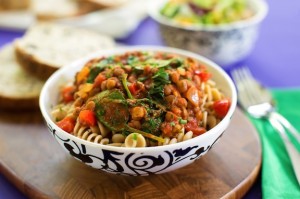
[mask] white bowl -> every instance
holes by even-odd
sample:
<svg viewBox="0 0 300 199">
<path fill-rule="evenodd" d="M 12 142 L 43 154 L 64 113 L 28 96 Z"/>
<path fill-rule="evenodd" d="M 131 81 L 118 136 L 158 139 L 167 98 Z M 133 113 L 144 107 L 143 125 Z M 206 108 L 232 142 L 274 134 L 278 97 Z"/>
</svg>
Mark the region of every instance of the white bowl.
<svg viewBox="0 0 300 199">
<path fill-rule="evenodd" d="M 152 1 L 149 7 L 149 14 L 155 21 L 159 23 L 161 34 L 166 45 L 191 51 L 204 56 L 212 60 L 218 64 L 225 67 L 240 61 L 248 56 L 254 47 L 259 34 L 259 26 L 267 14 L 268 10 L 268 6 L 264 0 L 249 0 L 251 6 L 256 14 L 248 19 L 227 24 L 213 25 L 195 25 L 185 26 L 165 17 L 160 14 L 161 9 L 168 0 L 161 0 L 159 1 Z"/>
<path fill-rule="evenodd" d="M 231 79 L 218 65 L 203 57 L 193 53 L 177 49 L 164 47 L 137 46 L 135 47 L 128 47 L 120 48 L 98 52 L 90 56 L 77 61 L 60 69 L 49 78 L 42 89 L 40 97 L 40 108 L 49 130 L 53 135 L 57 142 L 61 145 L 64 150 L 77 159 L 92 167 L 111 173 L 137 176 L 138 175 L 158 174 L 171 171 L 190 164 L 208 152 L 222 135 L 228 126 L 236 106 L 237 98 L 235 87 Z M 64 131 L 55 124 L 51 118 L 51 108 L 58 103 L 59 93 L 59 87 L 67 82 L 73 81 L 75 73 L 80 71 L 84 64 L 89 60 L 93 58 L 118 54 L 122 54 L 129 51 L 157 51 L 169 53 L 175 53 L 184 56 L 191 57 L 206 65 L 208 70 L 213 74 L 213 79 L 222 90 L 223 93 L 231 99 L 231 105 L 227 114 L 221 122 L 213 128 L 205 133 L 199 136 L 186 141 L 170 145 L 162 146 L 139 148 L 133 148 L 117 147 L 97 144 L 83 140 Z"/>
</svg>

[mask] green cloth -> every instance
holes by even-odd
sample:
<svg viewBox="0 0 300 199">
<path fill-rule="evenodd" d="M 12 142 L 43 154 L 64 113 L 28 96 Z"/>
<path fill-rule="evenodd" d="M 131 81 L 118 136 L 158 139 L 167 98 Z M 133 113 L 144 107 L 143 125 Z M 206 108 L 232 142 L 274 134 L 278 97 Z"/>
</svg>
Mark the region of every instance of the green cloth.
<svg viewBox="0 0 300 199">
<path fill-rule="evenodd" d="M 292 166 L 289 157 L 283 144 L 282 140 L 280 136 L 274 128 L 270 125 L 268 121 L 264 120 L 250 118 L 254 124 L 258 131 L 261 139 L 262 147 L 262 190 L 263 198 L 270 199 L 293 199 L 300 198 L 300 187 L 294 174 Z M 300 132 L 300 89 L 292 89 L 286 90 L 272 90 L 273 96 L 275 100 L 276 104 L 278 108 L 277 110 L 291 122 L 296 129 Z M 299 146 L 296 147 L 299 149 Z"/>
</svg>

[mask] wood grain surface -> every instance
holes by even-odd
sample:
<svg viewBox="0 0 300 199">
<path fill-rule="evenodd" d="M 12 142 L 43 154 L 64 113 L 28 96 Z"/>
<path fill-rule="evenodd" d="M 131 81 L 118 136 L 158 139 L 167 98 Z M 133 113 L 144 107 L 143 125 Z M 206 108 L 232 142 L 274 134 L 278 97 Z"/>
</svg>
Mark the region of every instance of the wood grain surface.
<svg viewBox="0 0 300 199">
<path fill-rule="evenodd" d="M 178 170 L 164 174 L 139 177 L 118 176 L 93 169 L 74 159 L 63 151 L 46 128 L 39 112 L 15 113 L 0 112 L 0 171 L 19 189 L 30 198 L 58 198 L 71 199 L 110 198 L 114 199 L 123 198 L 159 198 L 163 199 L 168 198 L 176 199 L 183 198 L 240 198 L 247 192 L 254 182 L 259 172 L 261 163 L 261 147 L 254 128 L 240 110 L 236 110 L 231 125 L 219 141 L 209 152 L 194 163 Z"/>
</svg>

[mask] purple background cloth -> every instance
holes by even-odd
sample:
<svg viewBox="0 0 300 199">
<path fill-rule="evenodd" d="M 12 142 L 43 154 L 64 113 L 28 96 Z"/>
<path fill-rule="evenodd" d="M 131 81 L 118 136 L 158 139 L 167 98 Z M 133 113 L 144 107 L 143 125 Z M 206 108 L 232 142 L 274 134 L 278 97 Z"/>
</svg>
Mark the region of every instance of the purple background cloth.
<svg viewBox="0 0 300 199">
<path fill-rule="evenodd" d="M 299 29 L 300 9 L 300 1 L 279 1 L 272 0 L 268 1 L 269 7 L 269 13 L 261 28 L 261 32 L 255 48 L 248 58 L 226 69 L 228 71 L 232 68 L 242 65 L 248 66 L 256 78 L 260 80 L 265 85 L 271 88 L 281 88 L 300 87 L 300 61 L 297 59 L 300 58 L 300 33 Z M 151 18 L 146 18 L 132 34 L 125 38 L 117 41 L 129 45 L 163 45 L 158 26 Z M 23 199 L 27 198 L 17 189 L 0 173 L 0 199 Z M 6 43 L 10 42 L 14 39 L 22 36 L 24 32 L 20 32 L 11 30 L 5 30 L 0 28 L 0 47 Z M 244 198 L 262 198 L 260 174 L 258 179 L 249 191 Z"/>
</svg>

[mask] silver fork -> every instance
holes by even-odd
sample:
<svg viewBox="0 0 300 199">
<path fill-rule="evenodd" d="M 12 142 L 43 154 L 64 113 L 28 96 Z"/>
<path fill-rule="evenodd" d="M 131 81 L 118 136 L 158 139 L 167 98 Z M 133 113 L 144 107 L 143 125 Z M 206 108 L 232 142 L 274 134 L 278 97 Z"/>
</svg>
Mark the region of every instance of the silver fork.
<svg viewBox="0 0 300 199">
<path fill-rule="evenodd" d="M 247 67 L 242 67 L 231 71 L 232 78 L 235 82 L 238 92 L 238 98 L 239 102 L 243 109 L 247 111 L 250 115 L 256 118 L 261 118 L 268 119 L 273 127 L 278 131 L 282 139 L 291 160 L 295 174 L 300 186 L 300 154 L 298 150 L 294 146 L 288 138 L 286 130 L 288 130 L 300 144 L 300 135 L 298 131 L 292 126 L 290 122 L 277 112 L 275 105 L 273 101 L 271 93 L 259 83 L 255 80 L 250 71 Z"/>
</svg>

